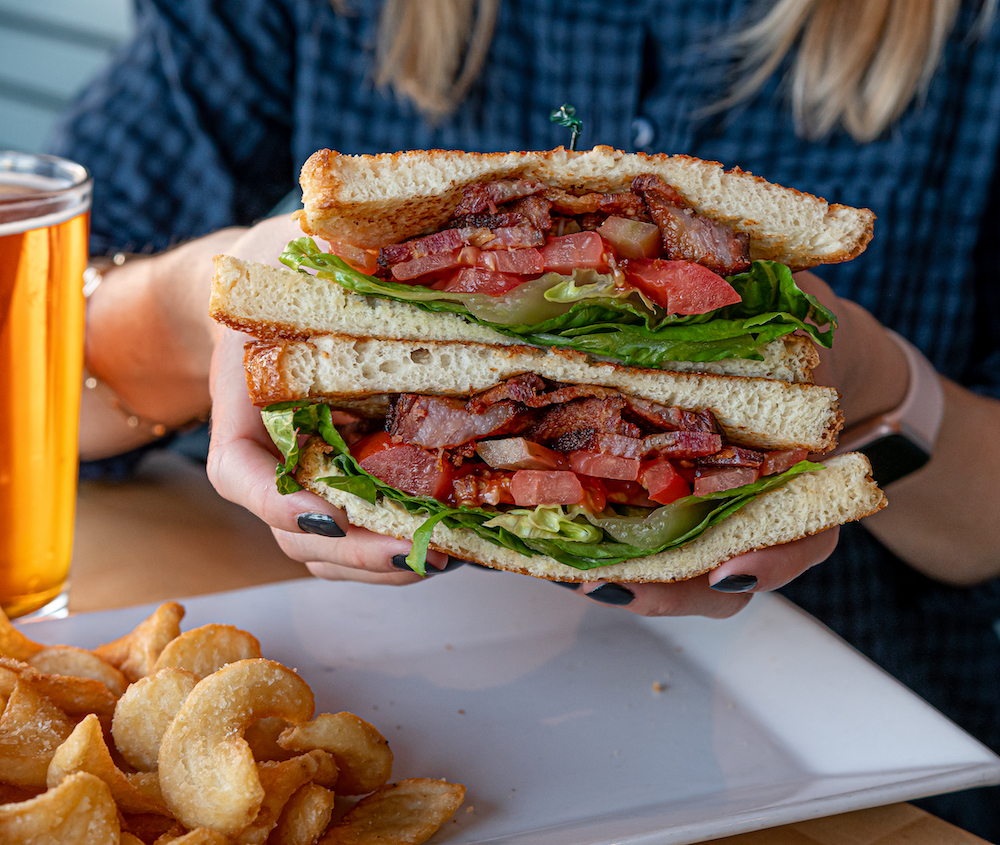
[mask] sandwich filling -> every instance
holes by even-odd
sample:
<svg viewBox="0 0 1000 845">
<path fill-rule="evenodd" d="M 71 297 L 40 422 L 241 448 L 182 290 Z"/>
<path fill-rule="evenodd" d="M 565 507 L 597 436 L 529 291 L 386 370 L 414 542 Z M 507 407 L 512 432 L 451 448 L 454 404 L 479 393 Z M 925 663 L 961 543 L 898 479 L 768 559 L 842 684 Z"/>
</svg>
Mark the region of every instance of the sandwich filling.
<svg viewBox="0 0 1000 845">
<path fill-rule="evenodd" d="M 778 262 L 752 261 L 748 236 L 699 213 L 657 175 L 636 176 L 626 192 L 576 194 L 532 180 L 501 180 L 467 186 L 454 213 L 441 230 L 369 251 L 344 243 L 331 243 L 331 253 L 322 252 L 310 237 L 290 242 L 281 260 L 294 269 L 311 270 L 359 294 L 407 302 L 423 310 L 453 312 L 531 344 L 575 349 L 637 366 L 658 367 L 669 361 L 707 362 L 730 358 L 760 358 L 759 347 L 797 330 L 829 347 L 836 317 L 797 286 L 789 269 Z"/>
<path fill-rule="evenodd" d="M 302 435 L 318 434 L 324 441 L 331 473 L 321 483 L 428 518 L 415 535 L 409 565 L 422 574 L 430 534 L 437 523 L 468 528 L 494 543 L 528 554 L 545 554 L 578 569 L 588 569 L 661 552 L 685 544 L 761 494 L 777 488 L 799 473 L 822 468 L 806 459 L 806 450 L 760 452 L 728 441 L 709 410 L 692 411 L 664 405 L 604 387 L 555 383 L 526 373 L 466 399 L 401 393 L 392 397 L 385 419 L 355 421 L 335 427 L 329 405 L 285 403 L 264 409 L 264 423 L 285 458 L 278 471 L 282 493 L 300 489 L 294 477 Z"/>
</svg>

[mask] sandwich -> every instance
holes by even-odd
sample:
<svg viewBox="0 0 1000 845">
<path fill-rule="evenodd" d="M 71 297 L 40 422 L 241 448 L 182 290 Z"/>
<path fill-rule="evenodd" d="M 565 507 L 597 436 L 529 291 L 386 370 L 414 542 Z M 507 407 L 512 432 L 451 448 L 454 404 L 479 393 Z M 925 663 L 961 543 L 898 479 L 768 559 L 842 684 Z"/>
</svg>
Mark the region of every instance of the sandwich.
<svg viewBox="0 0 1000 845">
<path fill-rule="evenodd" d="M 830 346 L 836 318 L 795 284 L 792 272 L 850 259 L 863 252 L 872 235 L 873 215 L 772 184 L 749 174 L 683 156 L 626 154 L 600 146 L 592 150 L 494 154 L 423 151 L 373 156 L 347 156 L 321 150 L 302 169 L 303 209 L 297 216 L 307 236 L 292 242 L 281 259 L 290 267 L 316 273 L 291 283 L 288 302 L 328 302 L 328 308 L 307 307 L 312 323 L 293 311 L 278 314 L 266 304 L 250 331 L 281 321 L 283 333 L 305 337 L 321 331 L 368 336 L 534 345 L 570 349 L 635 366 L 808 380 L 816 344 Z M 334 284 L 342 291 L 336 300 L 325 292 Z M 232 288 L 234 300 L 253 289 Z"/>
<path fill-rule="evenodd" d="M 495 568 L 563 581 L 671 581 L 696 577 L 737 554 L 788 542 L 875 512 L 886 503 L 864 456 L 850 453 L 819 464 L 811 458 L 833 450 L 842 421 L 836 390 L 812 383 L 817 343 L 829 345 L 836 318 L 796 286 L 791 271 L 856 256 L 871 237 L 871 212 L 838 206 L 691 158 L 630 155 L 599 147 L 592 151 L 482 155 L 436 151 L 353 157 L 317 152 L 302 169 L 304 237 L 288 245 L 281 270 L 219 255 L 210 306 L 215 319 L 253 336 L 244 353 L 248 390 L 282 456 L 276 473 L 279 490 L 310 489 L 345 511 L 351 524 L 413 541 L 410 566 L 422 574 L 428 547 Z"/>
</svg>

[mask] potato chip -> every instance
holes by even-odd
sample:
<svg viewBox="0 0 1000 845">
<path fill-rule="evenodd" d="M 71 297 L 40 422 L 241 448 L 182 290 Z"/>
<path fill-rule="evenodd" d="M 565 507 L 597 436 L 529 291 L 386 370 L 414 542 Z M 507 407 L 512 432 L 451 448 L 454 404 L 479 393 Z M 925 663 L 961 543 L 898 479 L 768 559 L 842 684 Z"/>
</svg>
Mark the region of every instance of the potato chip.
<svg viewBox="0 0 1000 845">
<path fill-rule="evenodd" d="M 47 767 L 56 750 L 72 732 L 73 724 L 67 716 L 28 682 L 16 676 L 6 707 L 0 717 L 0 781 L 25 788 L 45 788 Z M 9 674 L 0 672 L 8 680 Z"/>
<path fill-rule="evenodd" d="M 141 839 L 130 833 L 122 831 L 120 835 L 119 845 L 145 845 Z"/>
<path fill-rule="evenodd" d="M 363 799 L 337 824 L 331 827 L 320 840 L 320 845 L 384 845 L 391 842 L 395 845 L 419 845 L 431 837 L 462 803 L 465 793 L 465 786 L 427 778 L 411 778 L 385 786 Z"/>
<path fill-rule="evenodd" d="M 78 773 L 67 778 L 57 787 L 27 801 L 0 806 L 0 841 L 9 845 L 113 845 L 120 842 L 120 827 L 117 809 L 107 786 L 101 779 L 86 773 Z"/>
<path fill-rule="evenodd" d="M 203 678 L 225 665 L 244 659 L 262 657 L 259 641 L 251 634 L 232 625 L 208 624 L 188 631 L 180 635 L 165 646 L 153 668 L 154 672 L 162 668 L 171 667 L 186 669 Z"/>
<path fill-rule="evenodd" d="M 295 792 L 285 805 L 280 817 L 268 840 L 268 845 L 313 845 L 330 823 L 335 804 L 335 797 L 333 792 L 315 783 L 308 783 Z"/>
<path fill-rule="evenodd" d="M 131 632 L 111 642 L 98 646 L 93 652 L 119 669 L 129 681 L 133 682 L 148 675 L 163 649 L 170 641 L 180 635 L 180 622 L 185 612 L 183 607 L 175 602 L 166 602 L 160 606 Z"/>
<path fill-rule="evenodd" d="M 287 760 L 259 763 L 258 772 L 264 792 L 264 798 L 255 820 L 234 839 L 235 845 L 263 845 L 277 822 L 286 803 L 297 790 L 311 781 L 319 766 L 318 758 L 326 753 L 316 751 Z"/>
<path fill-rule="evenodd" d="M 72 646 L 59 645 L 43 648 L 23 661 L 43 674 L 67 676 L 92 679 L 103 683 L 116 698 L 121 696 L 127 684 L 125 677 L 119 670 L 92 652 Z"/>
<path fill-rule="evenodd" d="M 198 675 L 183 669 L 164 668 L 131 684 L 116 704 L 111 730 L 115 746 L 125 761 L 140 772 L 151 772 L 157 770 L 159 749 L 163 734 L 187 697 L 199 681 Z"/>
<path fill-rule="evenodd" d="M 229 664 L 200 681 L 185 701 L 163 736 L 158 761 L 161 788 L 164 798 L 176 817 L 189 828 L 206 827 L 228 835 L 236 835 L 253 821 L 265 797 L 253 756 L 242 734 L 248 725 L 262 717 L 281 717 L 295 724 L 310 719 L 314 710 L 313 694 L 307 684 L 293 671 L 273 661 L 257 658 Z"/>
<path fill-rule="evenodd" d="M 95 775 L 106 783 L 117 806 L 124 812 L 170 814 L 159 794 L 157 781 L 139 780 L 141 788 L 134 783 L 115 765 L 105 741 L 103 731 L 96 715 L 90 714 L 81 721 L 62 745 L 55 751 L 47 771 L 47 784 L 51 790 L 68 776 L 78 772 L 85 772 Z"/>
<path fill-rule="evenodd" d="M 36 653 L 45 647 L 31 640 L 14 625 L 2 610 L 0 610 L 0 654 L 18 660 L 26 660 Z"/>
<path fill-rule="evenodd" d="M 16 674 L 70 717 L 79 717 L 92 713 L 97 713 L 104 724 L 110 725 L 113 714 L 116 698 L 112 692 L 101 682 L 90 678 L 43 674 L 26 663 L 0 656 L 0 667 Z"/>
<path fill-rule="evenodd" d="M 339 795 L 360 795 L 369 793 L 388 782 L 391 775 L 393 756 L 386 739 L 369 723 L 351 713 L 342 712 L 335 714 L 321 713 L 313 721 L 291 727 L 279 736 L 278 742 L 283 748 L 299 751 L 321 749 L 331 753 L 339 771 L 335 789 Z"/>
</svg>

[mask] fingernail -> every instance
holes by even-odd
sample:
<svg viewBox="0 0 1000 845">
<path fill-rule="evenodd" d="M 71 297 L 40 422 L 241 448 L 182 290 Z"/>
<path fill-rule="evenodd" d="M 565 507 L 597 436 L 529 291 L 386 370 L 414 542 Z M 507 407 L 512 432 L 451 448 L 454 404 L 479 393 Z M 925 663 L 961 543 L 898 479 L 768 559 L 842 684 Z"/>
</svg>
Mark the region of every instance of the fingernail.
<svg viewBox="0 0 1000 845">
<path fill-rule="evenodd" d="M 391 558 L 391 565 L 395 568 L 404 571 L 413 571 L 410 566 L 406 562 L 407 555 L 403 554 L 397 554 Z"/>
<path fill-rule="evenodd" d="M 751 591 L 757 586 L 758 580 L 755 576 L 734 574 L 726 577 L 711 586 L 711 589 L 725 593 L 741 593 Z"/>
<path fill-rule="evenodd" d="M 580 584 L 576 582 L 570 582 L 552 581 L 551 583 L 572 590 L 576 590 L 580 588 Z"/>
<path fill-rule="evenodd" d="M 589 597 L 605 604 L 621 606 L 629 604 L 635 597 L 632 591 L 620 585 L 612 583 L 607 583 L 586 594 Z"/>
<path fill-rule="evenodd" d="M 333 518 L 327 515 L 318 513 L 304 513 L 297 516 L 297 524 L 302 531 L 309 533 L 323 536 L 341 538 L 346 536 L 346 532 L 339 526 Z"/>
</svg>

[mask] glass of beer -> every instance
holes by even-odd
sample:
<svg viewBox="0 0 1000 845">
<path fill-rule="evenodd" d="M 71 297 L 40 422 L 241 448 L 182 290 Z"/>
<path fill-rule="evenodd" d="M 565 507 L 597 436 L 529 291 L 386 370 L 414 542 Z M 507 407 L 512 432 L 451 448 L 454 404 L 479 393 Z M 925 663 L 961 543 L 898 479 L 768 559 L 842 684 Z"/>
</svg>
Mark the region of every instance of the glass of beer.
<svg viewBox="0 0 1000 845">
<path fill-rule="evenodd" d="M 55 615 L 65 613 L 74 528 L 78 467 L 78 430 L 83 358 L 84 315 L 83 276 L 88 256 L 88 236 L 92 181 L 85 167 L 56 157 L 0 151 L 0 607 L 11 617 L 36 612 Z"/>
</svg>

